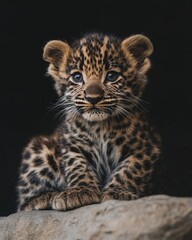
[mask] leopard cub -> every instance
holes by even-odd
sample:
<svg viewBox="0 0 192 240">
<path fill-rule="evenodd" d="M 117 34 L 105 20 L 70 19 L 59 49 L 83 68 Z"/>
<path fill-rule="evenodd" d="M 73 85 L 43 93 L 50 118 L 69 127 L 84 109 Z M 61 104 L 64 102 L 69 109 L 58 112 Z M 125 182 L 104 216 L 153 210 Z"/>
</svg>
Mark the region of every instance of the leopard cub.
<svg viewBox="0 0 192 240">
<path fill-rule="evenodd" d="M 33 138 L 24 150 L 19 175 L 17 187 L 18 195 L 18 211 L 23 210 L 28 211 L 41 209 L 68 210 L 90 204 L 99 203 L 110 199 L 127 200 L 132 200 L 148 195 L 150 191 L 154 167 L 160 156 L 159 138 L 150 125 L 147 120 L 145 112 L 142 106 L 141 97 L 147 81 L 146 73 L 150 67 L 149 57 L 153 51 L 153 46 L 150 40 L 142 35 L 134 35 L 122 40 L 114 36 L 97 33 L 90 33 L 69 45 L 67 42 L 54 40 L 47 43 L 44 48 L 43 59 L 49 63 L 48 73 L 54 80 L 55 88 L 59 96 L 58 106 L 61 110 L 62 116 L 62 124 L 49 136 L 41 136 Z"/>
</svg>

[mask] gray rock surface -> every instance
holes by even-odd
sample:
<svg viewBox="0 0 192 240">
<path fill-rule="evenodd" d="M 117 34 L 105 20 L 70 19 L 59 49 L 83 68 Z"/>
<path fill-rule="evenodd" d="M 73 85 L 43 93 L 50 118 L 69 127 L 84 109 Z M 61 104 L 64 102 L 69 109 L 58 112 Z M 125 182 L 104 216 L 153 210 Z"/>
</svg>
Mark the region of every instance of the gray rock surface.
<svg viewBox="0 0 192 240">
<path fill-rule="evenodd" d="M 163 195 L 158 195 L 156 196 L 146 197 L 138 200 L 130 201 L 119 201 L 111 200 L 101 204 L 90 205 L 71 211 L 66 212 L 46 211 L 20 212 L 0 219 L 0 240 L 141 240 L 146 240 L 150 239 L 159 240 L 192 240 L 192 198 L 182 198 L 170 197 Z"/>
</svg>

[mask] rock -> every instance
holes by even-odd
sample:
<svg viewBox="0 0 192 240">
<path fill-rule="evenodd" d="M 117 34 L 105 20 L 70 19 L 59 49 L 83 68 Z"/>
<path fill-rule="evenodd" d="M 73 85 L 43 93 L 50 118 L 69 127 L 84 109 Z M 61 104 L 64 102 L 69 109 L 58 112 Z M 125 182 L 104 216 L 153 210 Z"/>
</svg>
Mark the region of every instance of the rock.
<svg viewBox="0 0 192 240">
<path fill-rule="evenodd" d="M 101 204 L 90 205 L 71 211 L 65 212 L 45 211 L 20 212 L 0 219 L 0 239 L 3 240 L 117 240 L 146 240 L 150 239 L 157 240 L 192 240 L 192 198 L 183 198 L 171 197 L 163 195 L 155 195 L 157 196 L 146 197 L 132 201 L 121 201 L 111 200 Z"/>
</svg>

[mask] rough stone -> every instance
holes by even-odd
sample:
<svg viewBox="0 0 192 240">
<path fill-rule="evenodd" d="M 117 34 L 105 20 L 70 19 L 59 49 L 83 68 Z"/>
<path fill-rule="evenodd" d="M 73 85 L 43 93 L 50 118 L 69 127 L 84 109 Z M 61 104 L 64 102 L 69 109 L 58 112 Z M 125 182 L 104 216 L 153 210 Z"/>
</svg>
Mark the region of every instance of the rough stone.
<svg viewBox="0 0 192 240">
<path fill-rule="evenodd" d="M 111 200 L 101 204 L 91 205 L 67 212 L 45 211 L 20 212 L 0 219 L 0 240 L 85 240 L 146 240 L 150 239 L 157 240 L 192 240 L 192 198 L 183 198 L 171 197 L 163 195 L 155 195 L 157 196 L 146 197 L 132 201 L 121 201 Z"/>
</svg>

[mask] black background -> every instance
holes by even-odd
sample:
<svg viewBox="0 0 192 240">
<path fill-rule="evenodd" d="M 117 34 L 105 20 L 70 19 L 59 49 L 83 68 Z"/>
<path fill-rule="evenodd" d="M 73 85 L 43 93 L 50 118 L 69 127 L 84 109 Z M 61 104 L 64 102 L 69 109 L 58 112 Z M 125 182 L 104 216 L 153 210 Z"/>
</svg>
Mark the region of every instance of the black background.
<svg viewBox="0 0 192 240">
<path fill-rule="evenodd" d="M 0 49 L 1 64 L 0 69 L 0 187 L 0 217 L 15 212 L 16 204 L 16 198 L 15 187 L 17 178 L 18 168 L 22 150 L 31 137 L 39 134 L 51 132 L 57 125 L 59 121 L 54 112 L 49 111 L 49 107 L 58 99 L 53 89 L 52 80 L 45 76 L 47 65 L 42 58 L 43 47 L 49 40 L 58 39 L 64 39 L 69 42 L 89 31 L 98 31 L 114 34 L 122 38 L 133 34 L 143 33 L 150 38 L 154 45 L 155 51 L 151 58 L 152 62 L 152 68 L 149 73 L 149 82 L 143 99 L 151 103 L 147 105 L 153 122 L 161 135 L 163 140 L 163 155 L 167 171 L 166 183 L 168 188 L 167 194 L 178 196 L 192 196 L 192 188 L 191 125 L 192 119 L 191 114 L 192 92 L 191 94 L 192 68 L 192 38 L 191 34 L 192 12 L 190 1 L 112 1 L 106 0 L 100 1 L 83 0 L 79 1 L 46 1 L 42 7 L 38 4 L 34 5 L 27 1 L 21 4 L 16 1 L 14 3 L 0 4 Z"/>
</svg>

